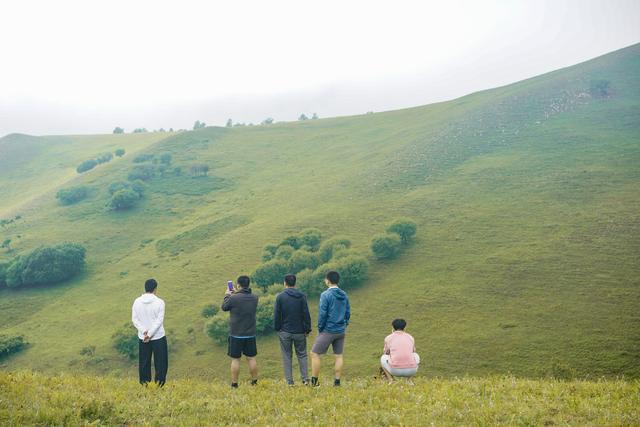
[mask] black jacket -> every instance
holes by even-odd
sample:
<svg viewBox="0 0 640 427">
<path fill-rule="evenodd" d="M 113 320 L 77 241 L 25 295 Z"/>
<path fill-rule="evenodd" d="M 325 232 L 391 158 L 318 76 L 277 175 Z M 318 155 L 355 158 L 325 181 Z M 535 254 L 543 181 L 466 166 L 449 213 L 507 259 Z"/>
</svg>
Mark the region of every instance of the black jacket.
<svg viewBox="0 0 640 427">
<path fill-rule="evenodd" d="M 274 329 L 277 331 L 282 331 L 294 334 L 307 333 L 311 332 L 311 320 L 306 297 L 303 293 L 294 288 L 287 288 L 277 296 L 274 311 Z"/>
<path fill-rule="evenodd" d="M 258 302 L 258 297 L 251 293 L 251 288 L 241 289 L 230 295 L 225 296 L 221 307 L 223 311 L 230 311 L 230 319 L 229 324 L 230 328 L 229 335 L 239 337 L 250 337 L 256 335 L 256 313 Z"/>
</svg>

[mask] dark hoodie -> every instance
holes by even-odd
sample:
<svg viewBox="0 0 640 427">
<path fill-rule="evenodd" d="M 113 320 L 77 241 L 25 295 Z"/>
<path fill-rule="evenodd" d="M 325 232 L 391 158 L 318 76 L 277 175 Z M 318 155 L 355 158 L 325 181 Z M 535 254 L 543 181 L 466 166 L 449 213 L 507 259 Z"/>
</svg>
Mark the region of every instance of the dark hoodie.
<svg viewBox="0 0 640 427">
<path fill-rule="evenodd" d="M 230 311 L 229 334 L 235 337 L 252 337 L 256 335 L 256 314 L 258 302 L 258 297 L 252 293 L 250 288 L 242 288 L 230 295 L 226 295 L 221 308 L 224 311 Z"/>
<path fill-rule="evenodd" d="M 336 334 L 344 333 L 349 323 L 350 317 L 350 306 L 347 294 L 338 287 L 326 289 L 321 295 L 318 317 L 318 332 L 326 332 Z"/>
<path fill-rule="evenodd" d="M 307 333 L 311 332 L 311 320 L 306 297 L 303 293 L 294 288 L 287 288 L 277 296 L 274 311 L 274 330 L 286 332 L 294 334 Z"/>
</svg>

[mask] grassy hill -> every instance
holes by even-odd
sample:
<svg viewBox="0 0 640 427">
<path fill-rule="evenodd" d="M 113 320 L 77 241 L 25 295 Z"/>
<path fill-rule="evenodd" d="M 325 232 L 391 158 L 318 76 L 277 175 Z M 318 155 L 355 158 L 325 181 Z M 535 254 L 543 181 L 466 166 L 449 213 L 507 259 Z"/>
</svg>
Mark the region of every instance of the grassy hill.
<svg viewBox="0 0 640 427">
<path fill-rule="evenodd" d="M 346 384 L 339 389 L 324 387 L 314 389 L 299 386 L 290 388 L 269 380 L 261 382 L 255 387 L 243 384 L 239 390 L 230 390 L 226 383 L 182 380 L 169 383 L 163 390 L 153 387 L 144 388 L 133 382 L 121 379 L 63 375 L 50 377 L 29 373 L 0 373 L 0 423 L 7 425 L 314 425 L 610 425 L 637 425 L 640 421 L 640 384 L 636 381 L 584 381 L 524 380 L 511 377 L 419 380 L 413 385 L 398 383 L 390 385 L 372 380 L 360 380 Z"/>
<path fill-rule="evenodd" d="M 22 218 L 0 230 L 0 239 L 13 238 L 14 253 L 23 253 L 42 244 L 70 240 L 87 247 L 87 270 L 81 277 L 51 288 L 0 290 L 0 333 L 23 334 L 31 344 L 26 350 L 1 362 L 4 369 L 38 369 L 46 372 L 77 371 L 135 376 L 135 366 L 112 349 L 111 334 L 129 320 L 131 303 L 140 293 L 145 279 L 152 276 L 160 281 L 159 294 L 167 303 L 166 325 L 171 337 L 170 377 L 226 378 L 228 370 L 224 347 L 214 343 L 204 332 L 203 305 L 221 302 L 226 280 L 251 271 L 259 264 L 263 247 L 303 228 L 316 227 L 327 237 L 344 236 L 352 240 L 354 250 L 370 258 L 369 280 L 350 292 L 353 316 L 347 339 L 345 377 L 365 376 L 375 372 L 383 340 L 394 317 L 405 317 L 424 360 L 421 375 L 440 376 L 511 374 L 519 376 L 640 377 L 640 66 L 640 44 L 589 61 L 515 84 L 424 107 L 357 116 L 249 127 L 211 128 L 177 134 L 110 135 L 90 137 L 0 138 L 0 188 L 9 205 L 0 211 Z M 150 179 L 145 200 L 126 213 L 105 210 L 110 182 L 125 179 L 134 166 L 129 154 L 78 177 L 73 168 L 83 159 L 120 146 L 132 152 L 172 155 L 172 165 L 186 169 L 195 162 L 209 165 L 209 177 L 193 178 L 187 175 Z M 378 262 L 369 255 L 370 238 L 399 216 L 411 217 L 419 224 L 415 241 L 396 261 Z M 280 355 L 275 337 L 259 339 L 259 363 L 264 376 L 280 378 Z M 54 197 L 57 189 L 72 184 L 90 185 L 92 196 L 74 206 L 59 206 Z M 79 354 L 85 346 L 97 347 L 92 357 Z M 609 82 L 605 92 L 599 90 L 601 81 Z"/>
</svg>

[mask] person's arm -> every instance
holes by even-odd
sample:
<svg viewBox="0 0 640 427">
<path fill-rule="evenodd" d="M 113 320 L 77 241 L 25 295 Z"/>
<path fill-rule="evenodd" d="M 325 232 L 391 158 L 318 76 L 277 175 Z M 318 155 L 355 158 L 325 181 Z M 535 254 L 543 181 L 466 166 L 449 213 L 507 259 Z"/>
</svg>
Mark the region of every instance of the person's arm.
<svg viewBox="0 0 640 427">
<path fill-rule="evenodd" d="M 350 305 L 348 297 L 347 296 L 346 303 L 345 322 L 345 326 L 348 326 L 349 324 L 351 311 L 350 313 Z"/>
<path fill-rule="evenodd" d="M 319 333 L 323 332 L 326 325 L 328 314 L 328 303 L 327 299 L 328 299 L 326 294 L 322 294 L 320 300 L 319 310 L 318 315 L 318 331 Z"/>
<path fill-rule="evenodd" d="M 281 299 L 279 295 L 276 299 L 274 307 L 274 329 L 276 332 L 280 331 L 281 327 L 282 327 L 281 310 Z"/>
<path fill-rule="evenodd" d="M 148 335 L 152 339 L 162 325 L 164 320 L 165 310 L 165 304 L 162 300 L 156 316 L 152 325 L 149 330 Z"/>
<path fill-rule="evenodd" d="M 227 293 L 224 298 L 221 308 L 224 311 L 230 311 L 232 306 L 232 301 L 231 294 L 229 293 Z"/>
<path fill-rule="evenodd" d="M 132 322 L 134 326 L 140 334 L 145 334 L 143 333 L 147 332 L 137 315 L 135 303 L 135 301 L 132 307 Z"/>
<path fill-rule="evenodd" d="M 385 338 L 384 343 L 384 345 L 383 354 L 387 355 L 390 354 L 390 350 L 387 338 Z"/>
<path fill-rule="evenodd" d="M 303 327 L 305 334 L 309 334 L 311 331 L 311 319 L 307 301 L 306 297 L 307 296 L 303 297 L 303 308 L 302 306 L 303 314 L 302 312 L 303 316 L 302 315 L 303 321 Z"/>
</svg>

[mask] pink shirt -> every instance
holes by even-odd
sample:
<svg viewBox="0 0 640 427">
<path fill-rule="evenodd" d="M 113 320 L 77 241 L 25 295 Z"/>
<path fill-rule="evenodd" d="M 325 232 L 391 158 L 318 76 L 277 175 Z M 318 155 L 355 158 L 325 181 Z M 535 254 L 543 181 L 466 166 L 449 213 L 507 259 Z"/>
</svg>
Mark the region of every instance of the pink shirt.
<svg viewBox="0 0 640 427">
<path fill-rule="evenodd" d="M 417 366 L 416 361 L 413 355 L 415 351 L 415 345 L 414 338 L 409 334 L 402 331 L 395 331 L 385 338 L 384 347 L 384 354 L 390 354 L 390 360 L 389 365 L 394 368 L 414 368 Z"/>
</svg>

